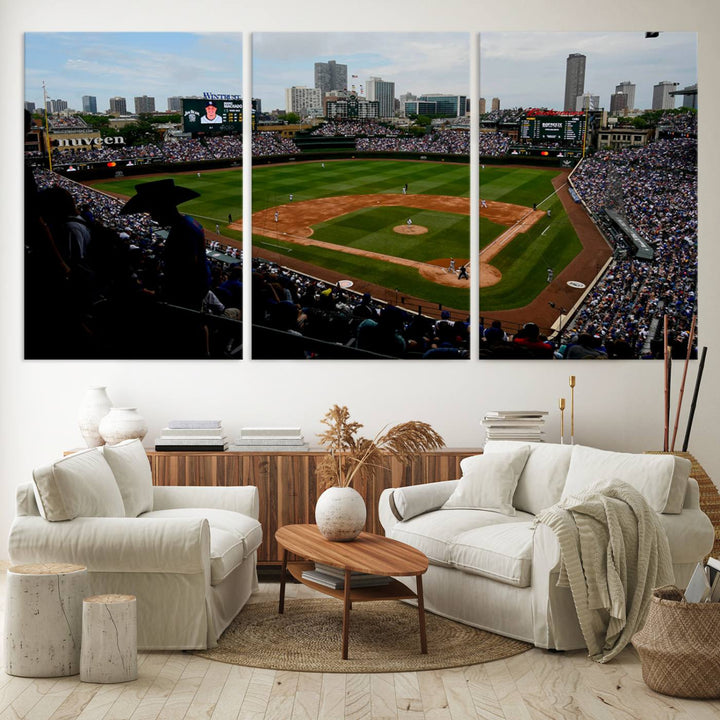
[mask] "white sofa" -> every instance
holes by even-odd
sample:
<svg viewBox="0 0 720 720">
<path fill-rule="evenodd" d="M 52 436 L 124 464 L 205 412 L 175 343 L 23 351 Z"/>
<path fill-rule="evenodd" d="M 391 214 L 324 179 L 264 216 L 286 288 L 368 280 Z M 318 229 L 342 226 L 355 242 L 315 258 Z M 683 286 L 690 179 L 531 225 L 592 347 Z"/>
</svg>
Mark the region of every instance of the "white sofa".
<svg viewBox="0 0 720 720">
<path fill-rule="evenodd" d="M 145 650 L 199 649 L 216 646 L 218 638 L 257 587 L 256 552 L 262 541 L 257 488 L 249 486 L 233 487 L 197 487 L 153 486 L 149 461 L 139 439 L 115 445 L 81 451 L 33 471 L 33 481 L 16 488 L 16 516 L 9 535 L 9 555 L 12 563 L 58 562 L 77 563 L 87 567 L 90 594 L 121 593 L 137 596 L 138 648 Z"/>
<path fill-rule="evenodd" d="M 556 586 L 560 569 L 560 553 L 557 538 L 546 524 L 533 527 L 535 514 L 564 498 L 579 493 L 597 481 L 619 479 L 635 487 L 657 513 L 669 541 L 676 584 L 684 588 L 697 562 L 711 551 L 714 535 L 712 523 L 700 509 L 698 483 L 689 477 L 690 461 L 669 455 L 615 453 L 577 445 L 491 441 L 485 445 L 484 454 L 461 461 L 462 479 L 384 490 L 379 500 L 379 516 L 386 535 L 421 550 L 429 557 L 429 568 L 423 579 L 425 608 L 437 614 L 544 648 L 566 650 L 586 647 L 569 588 Z M 411 586 L 412 579 L 397 578 Z"/>
</svg>

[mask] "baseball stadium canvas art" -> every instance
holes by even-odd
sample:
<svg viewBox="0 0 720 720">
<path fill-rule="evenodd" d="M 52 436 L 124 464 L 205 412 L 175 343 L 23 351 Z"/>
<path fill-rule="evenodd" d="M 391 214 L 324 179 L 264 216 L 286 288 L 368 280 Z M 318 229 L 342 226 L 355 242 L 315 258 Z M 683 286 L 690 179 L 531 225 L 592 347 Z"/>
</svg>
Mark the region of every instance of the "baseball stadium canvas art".
<svg viewBox="0 0 720 720">
<path fill-rule="evenodd" d="M 253 94 L 262 104 L 262 113 L 256 107 L 256 132 L 253 145 L 253 358 L 469 358 L 470 250 L 470 188 L 469 35 L 457 33 L 259 33 L 253 36 Z M 266 145 L 276 132 L 286 137 L 283 155 L 268 156 Z M 273 121 L 271 108 L 285 102 L 285 126 Z"/>
<path fill-rule="evenodd" d="M 178 33 L 30 33 L 26 35 L 26 109 L 25 358 L 472 359 L 628 359 L 695 356 L 697 344 L 697 90 L 695 33 L 479 33 L 476 45 L 470 33 L 260 33 L 252 34 L 253 88 L 242 99 L 242 35 Z M 252 163 L 251 218 L 243 218 L 242 163 Z M 473 105 L 470 78 L 471 62 L 479 62 L 479 92 Z M 250 122 L 251 147 L 243 147 L 243 120 Z"/>
</svg>

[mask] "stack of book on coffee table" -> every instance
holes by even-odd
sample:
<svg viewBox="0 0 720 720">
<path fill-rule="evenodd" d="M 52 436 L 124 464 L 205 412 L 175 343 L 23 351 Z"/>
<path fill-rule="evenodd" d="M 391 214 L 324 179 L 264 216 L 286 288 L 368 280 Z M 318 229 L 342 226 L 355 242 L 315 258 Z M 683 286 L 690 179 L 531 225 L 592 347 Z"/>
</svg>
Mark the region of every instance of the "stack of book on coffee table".
<svg viewBox="0 0 720 720">
<path fill-rule="evenodd" d="M 303 579 L 334 589 L 344 589 L 345 570 L 344 569 L 331 566 L 316 562 L 314 570 L 303 570 L 302 575 Z M 387 576 L 376 575 L 357 572 L 351 572 L 351 588 L 357 588 L 368 587 L 385 585 L 389 583 L 391 578 Z"/>
<path fill-rule="evenodd" d="M 281 452 L 285 451 L 292 452 L 308 450 L 308 445 L 304 440 L 300 427 L 246 427 L 241 429 L 240 435 L 234 444 L 230 445 L 230 450 L 235 451 L 258 452 Z"/>
<path fill-rule="evenodd" d="M 169 422 L 167 427 L 162 430 L 162 435 L 155 440 L 155 451 L 183 451 L 187 452 L 196 451 L 224 451 L 228 449 L 228 440 L 224 433 L 221 420 L 174 420 Z"/>
</svg>

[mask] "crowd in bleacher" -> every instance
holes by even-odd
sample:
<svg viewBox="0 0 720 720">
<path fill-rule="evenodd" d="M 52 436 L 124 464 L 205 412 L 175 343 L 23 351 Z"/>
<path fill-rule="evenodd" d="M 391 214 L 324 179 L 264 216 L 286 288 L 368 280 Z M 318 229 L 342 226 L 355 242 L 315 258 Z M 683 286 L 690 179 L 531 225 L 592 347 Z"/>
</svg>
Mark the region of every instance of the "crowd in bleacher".
<svg viewBox="0 0 720 720">
<path fill-rule="evenodd" d="M 391 127 L 372 120 L 362 121 L 345 120 L 335 121 L 331 120 L 324 123 L 314 129 L 310 134 L 314 136 L 332 137 L 333 136 L 348 136 L 353 137 L 364 136 L 368 137 L 385 136 L 398 136 L 401 132 L 396 128 Z"/>
<path fill-rule="evenodd" d="M 437 130 L 418 137 L 389 137 L 357 138 L 356 143 L 356 150 L 366 152 L 376 152 L 381 151 L 444 154 L 469 154 L 470 148 L 470 137 L 469 132 L 448 130 Z"/>
<path fill-rule="evenodd" d="M 253 325 L 279 332 L 276 341 L 269 335 L 262 335 L 252 342 L 257 357 L 312 357 L 302 339 L 310 338 L 388 357 L 411 358 L 461 358 L 469 356 L 468 318 L 452 320 L 446 310 L 440 320 L 409 312 L 399 307 L 375 300 L 368 294 L 362 295 L 256 258 L 253 263 L 252 307 Z"/>
<path fill-rule="evenodd" d="M 642 353 L 653 321 L 656 329 L 662 315 L 668 315 L 675 335 L 688 332 L 696 308 L 697 266 L 697 141 L 692 138 L 658 140 L 643 148 L 599 152 L 582 163 L 572 177 L 575 189 L 593 214 L 600 215 L 603 208 L 609 205 L 624 217 L 633 229 L 654 248 L 654 260 L 649 262 L 630 258 L 614 261 L 603 278 L 592 290 L 573 323 L 575 329 L 603 337 L 623 336 L 631 342 L 636 353 Z"/>
</svg>

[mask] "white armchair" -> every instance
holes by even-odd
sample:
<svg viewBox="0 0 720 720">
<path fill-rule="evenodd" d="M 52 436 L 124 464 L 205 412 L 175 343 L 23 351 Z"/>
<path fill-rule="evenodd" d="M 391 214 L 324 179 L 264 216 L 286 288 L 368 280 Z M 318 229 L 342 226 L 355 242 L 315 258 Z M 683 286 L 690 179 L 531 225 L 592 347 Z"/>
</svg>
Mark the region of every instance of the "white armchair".
<svg viewBox="0 0 720 720">
<path fill-rule="evenodd" d="M 117 593 L 136 595 L 138 611 L 138 649 L 195 649 L 211 647 L 247 601 L 257 584 L 256 551 L 263 539 L 258 517 L 258 493 L 256 487 L 152 487 L 148 459 L 139 441 L 132 441 L 108 448 L 103 452 L 93 449 L 64 458 L 34 472 L 35 482 L 19 486 L 16 493 L 16 516 L 9 536 L 9 553 L 12 563 L 59 562 L 82 564 L 88 568 L 89 589 L 92 594 Z M 110 480 L 117 482 L 114 493 Z"/>
</svg>

